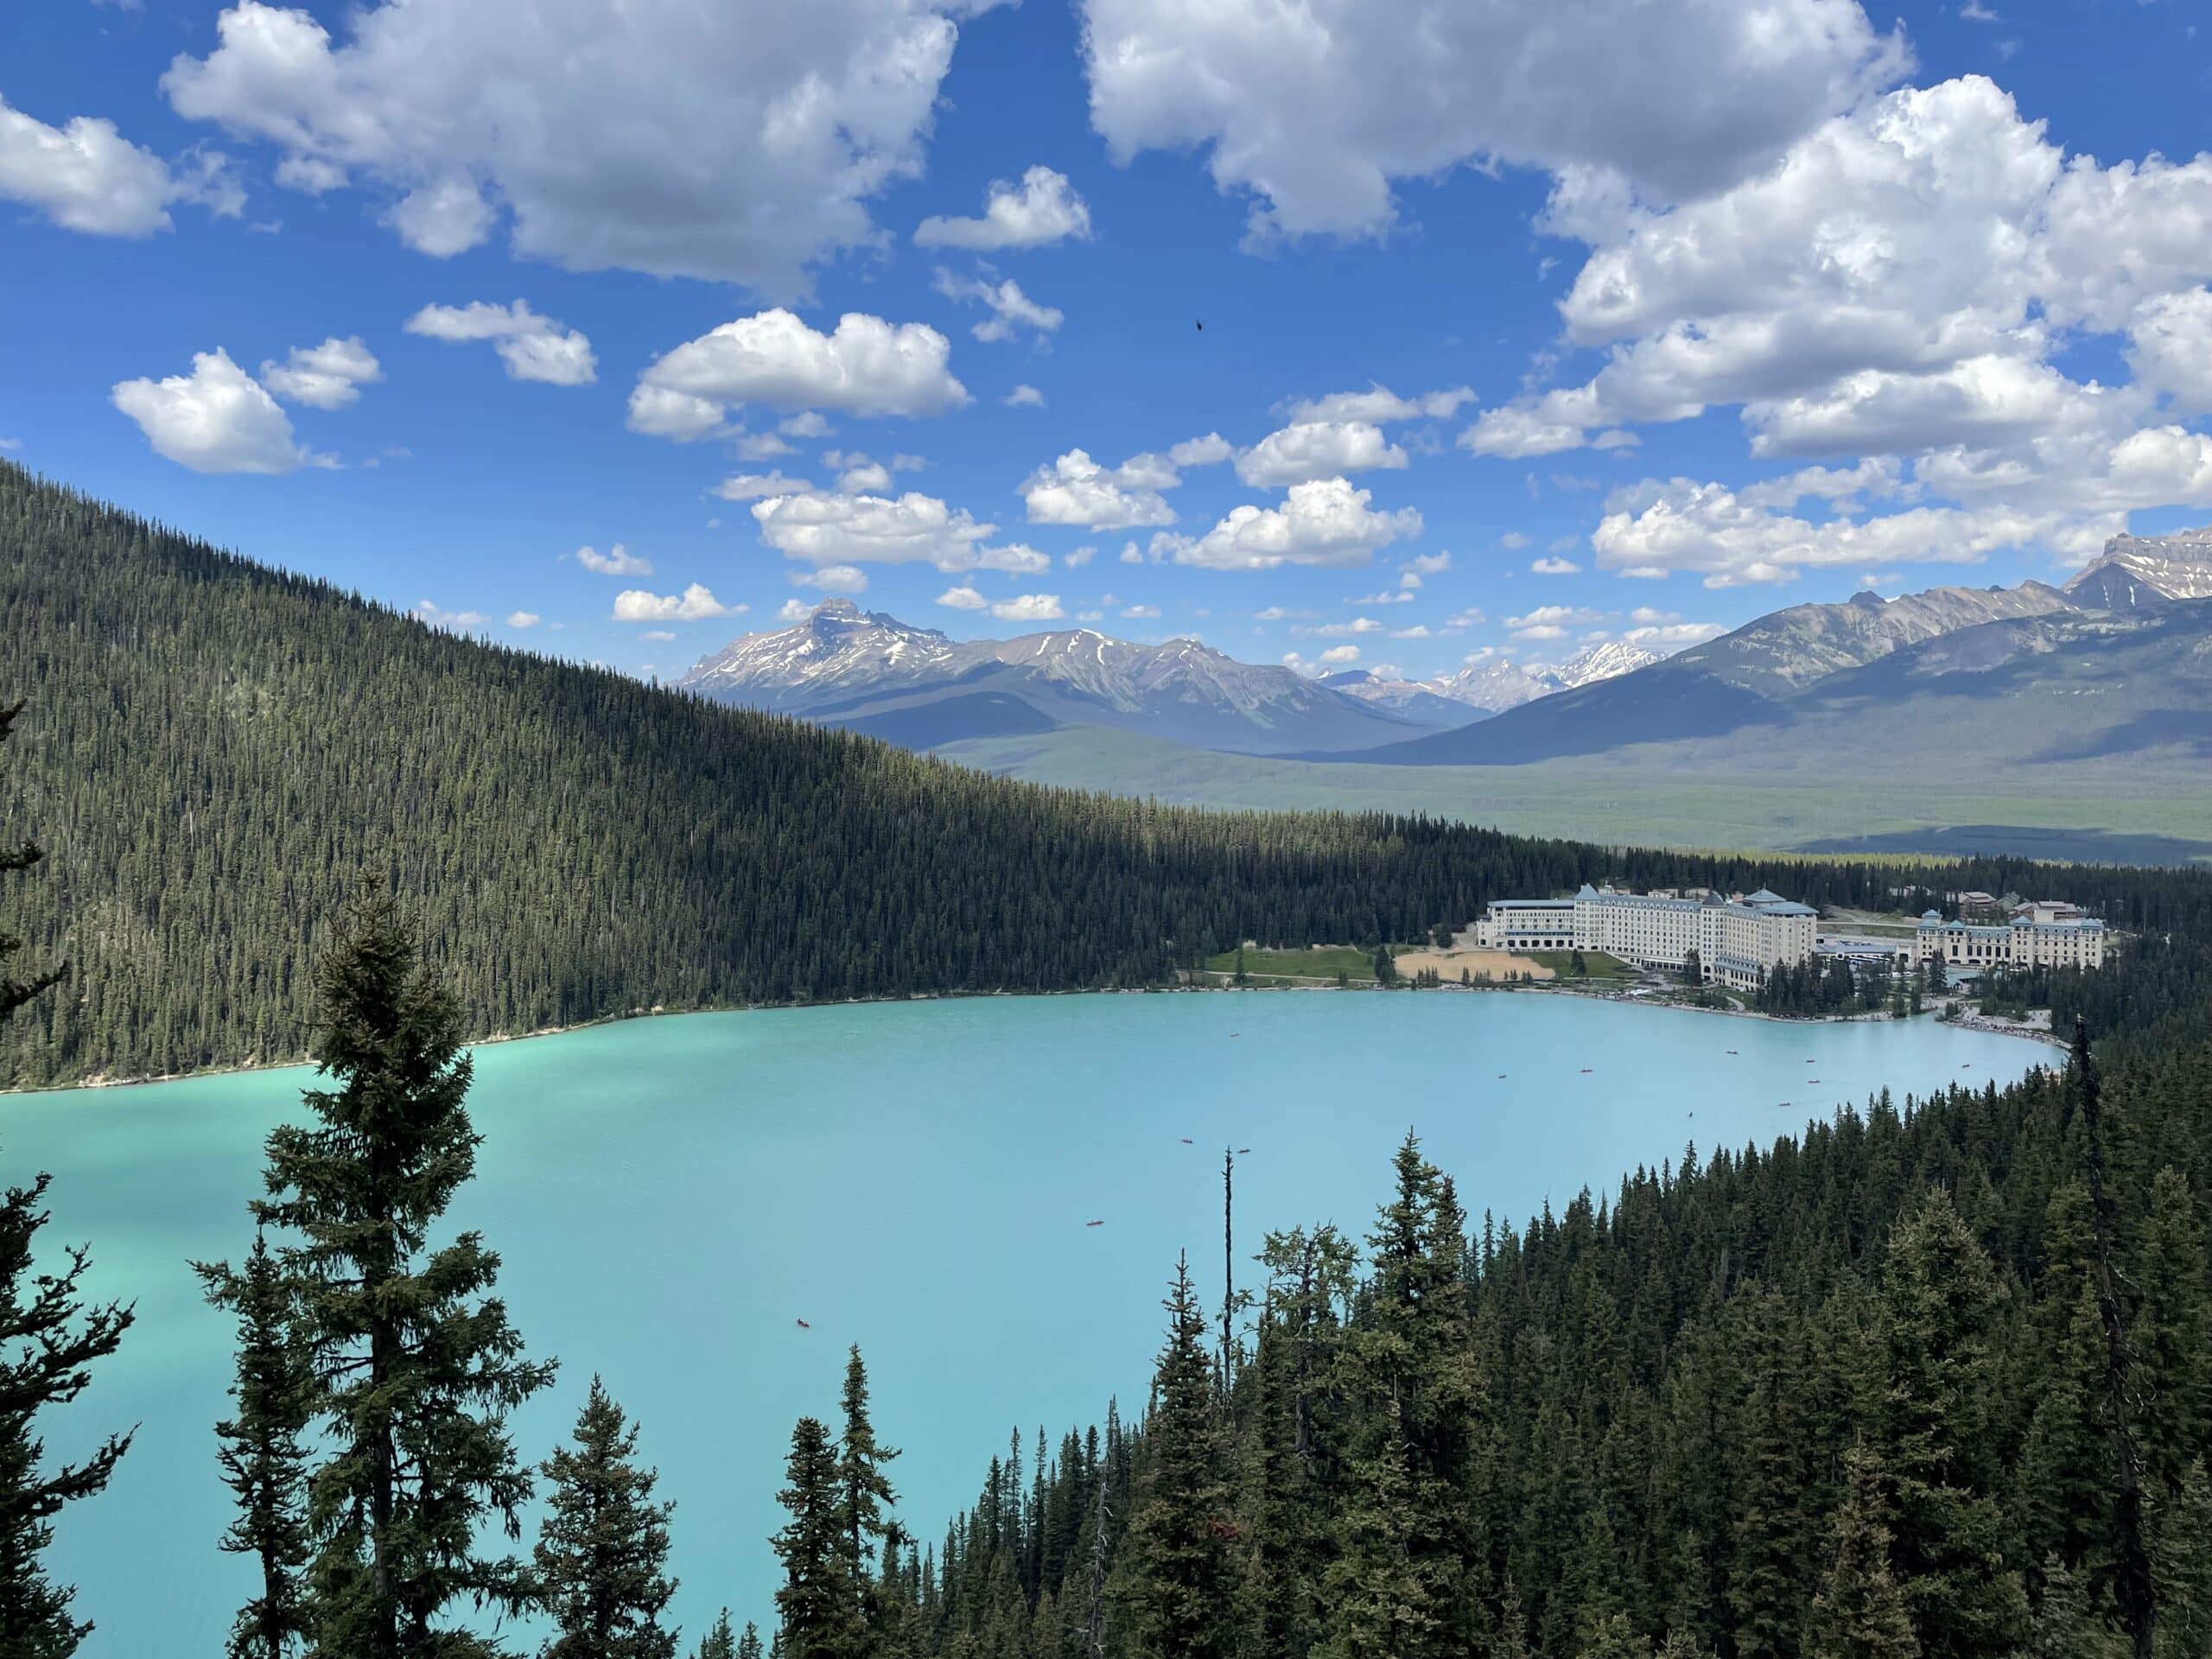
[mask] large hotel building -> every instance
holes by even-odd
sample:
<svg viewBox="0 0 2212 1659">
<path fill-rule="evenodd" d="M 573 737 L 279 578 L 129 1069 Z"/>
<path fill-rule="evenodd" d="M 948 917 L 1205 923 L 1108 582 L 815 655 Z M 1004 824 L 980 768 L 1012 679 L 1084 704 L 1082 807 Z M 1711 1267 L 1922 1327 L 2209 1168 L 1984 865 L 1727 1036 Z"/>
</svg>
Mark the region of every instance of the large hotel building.
<svg viewBox="0 0 2212 1659">
<path fill-rule="evenodd" d="M 1682 970 L 1694 950 L 1703 980 L 1749 992 L 1778 963 L 1802 963 L 1815 954 L 1816 912 L 1765 890 L 1732 899 L 1718 895 L 1637 894 L 1584 886 L 1572 899 L 1495 900 L 1475 931 L 1479 945 L 1510 950 L 1575 950 L 1603 951 L 1641 967 Z"/>
<path fill-rule="evenodd" d="M 1933 909 L 1921 918 L 1915 940 L 1915 958 L 1922 963 L 1936 957 L 1953 967 L 2044 966 L 2101 967 L 2105 955 L 2106 925 L 2069 904 L 2040 901 L 2018 906 L 2007 923 L 1986 925 L 1946 920 Z"/>
</svg>

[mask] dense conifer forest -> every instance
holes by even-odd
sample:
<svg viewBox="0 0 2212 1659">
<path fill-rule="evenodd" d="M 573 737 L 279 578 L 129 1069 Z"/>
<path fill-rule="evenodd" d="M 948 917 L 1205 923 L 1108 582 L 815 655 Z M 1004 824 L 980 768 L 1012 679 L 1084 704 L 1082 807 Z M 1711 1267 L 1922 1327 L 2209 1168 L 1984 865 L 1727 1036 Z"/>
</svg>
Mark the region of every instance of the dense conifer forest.
<svg viewBox="0 0 2212 1659">
<path fill-rule="evenodd" d="M 1291 944 L 1406 939 L 1471 918 L 1491 896 L 1567 890 L 1586 880 L 1777 888 L 1813 902 L 1917 906 L 1917 889 L 2036 887 L 2034 867 L 2005 861 L 1939 866 L 1707 858 L 1511 837 L 1464 825 L 1378 816 L 1216 814 L 993 780 L 867 740 L 709 704 L 614 674 L 454 636 L 321 583 L 249 563 L 0 464 L 0 695 L 29 699 L 5 778 L 11 814 L 48 849 L 45 878 L 17 898 L 11 922 L 40 951 L 78 964 L 70 986 L 25 1011 L 0 1080 L 32 1084 L 304 1056 L 315 971 L 345 895 L 366 874 L 413 904 L 472 1034 L 525 1032 L 639 1010 L 930 993 L 1150 985 L 1245 938 Z M 2068 894 L 2126 930 L 2212 935 L 2208 883 L 2088 870 L 2067 876 Z"/>
</svg>

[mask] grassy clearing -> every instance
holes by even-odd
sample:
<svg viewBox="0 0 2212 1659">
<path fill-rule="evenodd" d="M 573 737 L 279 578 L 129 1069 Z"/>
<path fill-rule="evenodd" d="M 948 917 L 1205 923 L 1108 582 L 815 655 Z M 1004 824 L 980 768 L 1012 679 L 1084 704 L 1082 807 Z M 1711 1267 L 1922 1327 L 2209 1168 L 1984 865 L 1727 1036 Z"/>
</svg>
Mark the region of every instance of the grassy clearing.
<svg viewBox="0 0 2212 1659">
<path fill-rule="evenodd" d="M 1534 951 L 1526 953 L 1538 963 L 1551 969 L 1560 982 L 1572 982 L 1611 980 L 1631 981 L 1640 976 L 1637 969 L 1603 951 L 1583 952 L 1586 972 L 1580 976 L 1573 971 L 1573 953 L 1563 951 Z"/>
<path fill-rule="evenodd" d="M 1334 980 L 1340 973 L 1352 982 L 1374 982 L 1373 962 L 1370 954 L 1351 946 L 1325 946 L 1299 949 L 1253 949 L 1244 951 L 1244 968 L 1249 978 L 1289 977 Z M 1211 970 L 1232 974 L 1237 967 L 1236 952 L 1233 949 L 1211 957 L 1205 965 Z"/>
</svg>

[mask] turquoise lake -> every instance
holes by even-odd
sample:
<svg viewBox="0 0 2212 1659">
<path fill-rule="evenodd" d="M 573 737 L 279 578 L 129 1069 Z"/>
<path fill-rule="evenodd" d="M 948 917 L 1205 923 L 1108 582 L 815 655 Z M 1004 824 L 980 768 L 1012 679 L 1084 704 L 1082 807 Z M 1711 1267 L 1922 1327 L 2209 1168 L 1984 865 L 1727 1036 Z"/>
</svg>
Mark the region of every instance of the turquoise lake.
<svg viewBox="0 0 2212 1659">
<path fill-rule="evenodd" d="M 482 1230 L 505 1260 L 500 1287 L 532 1353 L 561 1358 L 560 1382 L 513 1422 L 533 1462 L 566 1434 L 594 1370 L 642 1426 L 642 1452 L 676 1503 L 677 1618 L 695 1637 L 720 1605 L 769 1624 L 783 1454 L 799 1414 L 834 1421 L 847 1344 L 860 1343 L 871 1370 L 879 1433 L 907 1452 L 892 1469 L 907 1526 L 934 1541 L 1019 1425 L 1025 1440 L 1101 1420 L 1109 1396 L 1141 1411 L 1167 1273 L 1186 1246 L 1205 1297 L 1220 1294 L 1222 1149 L 1236 1146 L 1239 1274 L 1265 1230 L 1326 1219 L 1363 1235 L 1387 1185 L 1389 1154 L 1412 1126 L 1471 1209 L 1513 1222 L 1684 1150 L 1767 1141 L 1846 1102 L 2018 1077 L 2056 1052 L 2024 1040 L 1914 1024 L 1795 1025 L 1527 994 L 1259 993 L 990 999 L 657 1018 L 479 1050 L 473 1115 L 487 1143 L 452 1223 Z M 226 1408 L 229 1322 L 201 1304 L 188 1261 L 242 1253 L 267 1128 L 298 1113 L 302 1071 L 0 1099 L 0 1180 L 54 1173 L 47 1246 L 90 1242 L 96 1294 L 137 1299 L 139 1322 L 77 1407 L 46 1424 L 49 1454 L 66 1457 L 111 1427 L 143 1426 L 111 1491 L 65 1516 L 49 1561 L 98 1625 L 86 1659 L 213 1656 L 251 1575 L 214 1546 L 228 1516 L 210 1426 Z"/>
</svg>

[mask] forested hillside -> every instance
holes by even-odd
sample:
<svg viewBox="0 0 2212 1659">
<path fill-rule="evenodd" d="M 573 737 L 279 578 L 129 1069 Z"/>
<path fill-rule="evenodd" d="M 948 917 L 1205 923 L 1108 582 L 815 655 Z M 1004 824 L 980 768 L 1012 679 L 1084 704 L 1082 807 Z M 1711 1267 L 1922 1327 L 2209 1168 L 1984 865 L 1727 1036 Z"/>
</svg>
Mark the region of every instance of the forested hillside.
<svg viewBox="0 0 2212 1659">
<path fill-rule="evenodd" d="M 46 847 L 45 874 L 6 919 L 39 950 L 76 966 L 63 990 L 21 1017 L 9 1081 L 141 1075 L 302 1055 L 313 1002 L 310 975 L 342 898 L 364 878 L 391 885 L 419 910 L 429 956 L 453 982 L 472 1033 L 521 1032 L 631 1011 L 918 993 L 1148 984 L 1235 940 L 1375 942 L 1471 918 L 1493 895 L 1557 891 L 1591 879 L 1774 887 L 1817 902 L 1892 903 L 1900 883 L 2000 890 L 2043 880 L 2020 864 L 1928 867 L 1711 859 L 1532 840 L 1409 817 L 1209 813 L 993 780 L 868 741 L 708 703 L 603 671 L 442 633 L 388 608 L 181 537 L 0 462 L 0 695 L 29 700 L 0 775 L 8 817 Z M 2203 931 L 2212 886 L 2188 877 L 2079 871 L 2064 885 L 2121 928 Z"/>
</svg>

